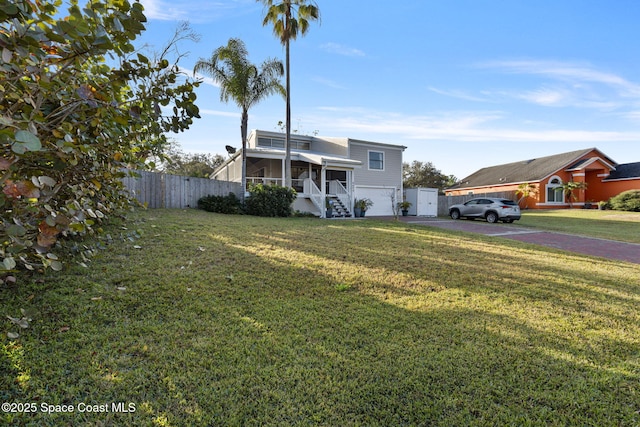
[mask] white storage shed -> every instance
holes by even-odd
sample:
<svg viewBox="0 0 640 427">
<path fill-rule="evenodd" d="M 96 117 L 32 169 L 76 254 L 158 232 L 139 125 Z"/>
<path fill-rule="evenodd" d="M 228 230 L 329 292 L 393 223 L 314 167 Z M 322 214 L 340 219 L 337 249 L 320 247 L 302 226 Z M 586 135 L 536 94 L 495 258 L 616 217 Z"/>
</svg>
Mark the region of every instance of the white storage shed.
<svg viewBox="0 0 640 427">
<path fill-rule="evenodd" d="M 435 217 L 438 213 L 438 189 L 434 188 L 410 188 L 405 190 L 405 196 L 407 201 L 411 203 L 408 214 L 414 216 L 430 216 Z"/>
</svg>

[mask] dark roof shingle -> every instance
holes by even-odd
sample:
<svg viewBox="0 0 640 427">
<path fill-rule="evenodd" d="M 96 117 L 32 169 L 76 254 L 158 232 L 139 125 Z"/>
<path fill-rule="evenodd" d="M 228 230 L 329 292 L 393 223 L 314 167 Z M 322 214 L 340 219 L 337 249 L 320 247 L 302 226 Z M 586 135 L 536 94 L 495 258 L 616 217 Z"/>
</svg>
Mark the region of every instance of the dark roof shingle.
<svg viewBox="0 0 640 427">
<path fill-rule="evenodd" d="M 464 178 L 457 184 L 448 189 L 455 189 L 507 184 L 512 183 L 533 182 L 538 181 L 569 165 L 596 148 L 590 148 L 533 159 L 506 164 L 483 168 Z"/>
<path fill-rule="evenodd" d="M 625 179 L 640 178 L 640 162 L 631 163 L 623 164 L 616 165 L 616 169 L 612 171 L 608 177 L 604 179 L 606 180 Z"/>
</svg>

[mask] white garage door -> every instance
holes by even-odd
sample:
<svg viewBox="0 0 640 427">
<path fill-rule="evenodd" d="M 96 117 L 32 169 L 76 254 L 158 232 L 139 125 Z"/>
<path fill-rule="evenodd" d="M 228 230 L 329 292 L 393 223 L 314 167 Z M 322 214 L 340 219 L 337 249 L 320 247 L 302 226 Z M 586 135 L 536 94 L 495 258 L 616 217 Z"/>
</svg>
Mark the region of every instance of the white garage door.
<svg viewBox="0 0 640 427">
<path fill-rule="evenodd" d="M 389 216 L 393 215 L 391 194 L 396 193 L 396 201 L 398 201 L 398 190 L 391 187 L 382 188 L 384 187 L 356 186 L 355 189 L 355 196 L 357 199 L 368 198 L 374 203 L 366 212 L 366 216 Z"/>
</svg>

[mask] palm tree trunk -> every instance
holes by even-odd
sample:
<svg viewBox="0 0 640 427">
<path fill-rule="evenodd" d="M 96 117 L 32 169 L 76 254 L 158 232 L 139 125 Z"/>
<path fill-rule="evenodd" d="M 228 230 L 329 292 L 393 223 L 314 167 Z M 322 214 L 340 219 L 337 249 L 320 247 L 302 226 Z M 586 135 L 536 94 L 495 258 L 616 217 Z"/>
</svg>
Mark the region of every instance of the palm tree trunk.
<svg viewBox="0 0 640 427">
<path fill-rule="evenodd" d="M 285 149 L 285 181 L 284 186 L 288 188 L 292 188 L 291 161 L 291 146 L 290 142 L 291 136 L 291 122 L 290 77 L 290 44 L 287 38 L 286 45 L 286 126 Z"/>
<path fill-rule="evenodd" d="M 244 108 L 242 112 L 241 127 L 242 149 L 241 179 L 242 191 L 240 199 L 244 201 L 247 188 L 246 165 L 246 150 L 248 119 L 248 111 Z"/>
</svg>

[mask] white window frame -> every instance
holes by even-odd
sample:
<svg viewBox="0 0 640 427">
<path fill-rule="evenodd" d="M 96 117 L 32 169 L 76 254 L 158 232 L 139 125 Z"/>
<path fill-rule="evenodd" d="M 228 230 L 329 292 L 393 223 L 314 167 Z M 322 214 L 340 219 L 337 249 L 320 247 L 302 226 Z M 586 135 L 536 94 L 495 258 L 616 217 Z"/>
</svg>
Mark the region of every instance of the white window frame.
<svg viewBox="0 0 640 427">
<path fill-rule="evenodd" d="M 377 171 L 385 171 L 385 162 L 386 164 L 385 157 L 385 153 L 384 151 L 372 150 L 368 150 L 367 162 L 368 170 Z M 372 168 L 371 165 L 371 154 L 374 153 L 381 154 L 382 156 L 381 163 L 382 161 L 382 168 Z"/>
<path fill-rule="evenodd" d="M 562 179 L 558 176 L 552 176 L 549 180 L 545 187 L 545 198 L 547 204 L 564 204 L 565 196 L 563 190 L 562 192 L 561 201 L 553 200 L 554 201 L 549 200 L 549 189 L 553 189 L 555 195 L 558 188 L 562 188 L 563 183 Z M 556 179 L 559 183 L 553 183 Z"/>
</svg>

